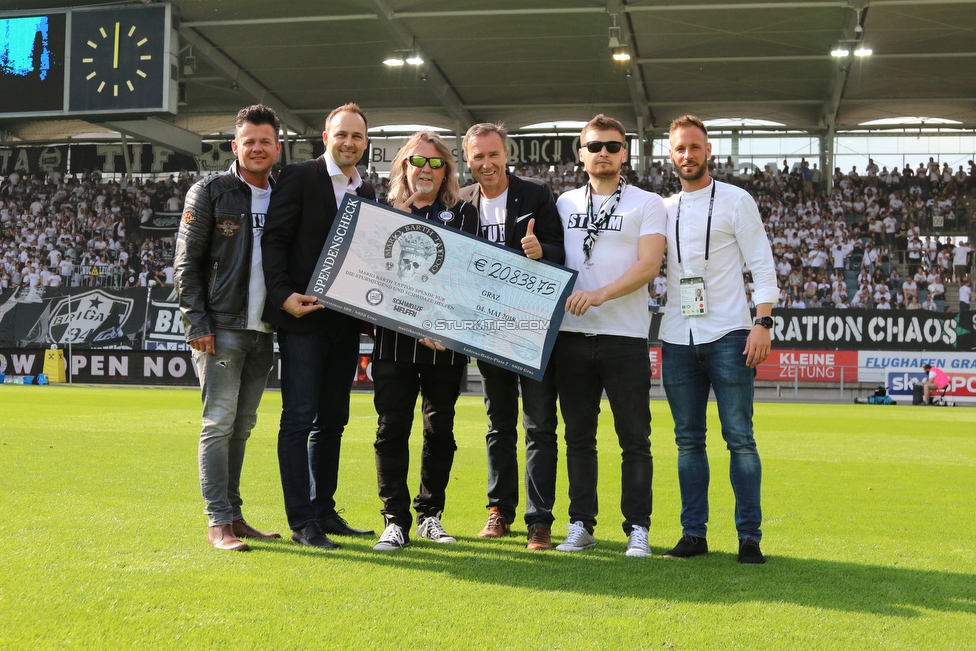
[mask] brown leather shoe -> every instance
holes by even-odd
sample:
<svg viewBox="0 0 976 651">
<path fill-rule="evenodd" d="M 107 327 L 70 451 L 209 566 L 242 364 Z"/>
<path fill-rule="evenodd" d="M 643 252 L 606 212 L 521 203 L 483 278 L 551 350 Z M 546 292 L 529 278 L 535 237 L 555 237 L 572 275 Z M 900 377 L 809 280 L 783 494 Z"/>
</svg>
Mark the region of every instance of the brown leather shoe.
<svg viewBox="0 0 976 651">
<path fill-rule="evenodd" d="M 224 551 L 249 551 L 248 545 L 237 538 L 234 534 L 232 525 L 227 524 L 209 527 L 207 538 L 209 544 L 216 549 Z"/>
<path fill-rule="evenodd" d="M 507 523 L 497 507 L 490 507 L 488 519 L 486 524 L 483 530 L 476 535 L 482 538 L 499 538 L 506 535 L 510 532 L 510 525 Z"/>
<path fill-rule="evenodd" d="M 233 521 L 232 530 L 234 535 L 239 538 L 252 538 L 256 539 L 265 538 L 281 538 L 280 533 L 274 532 L 261 532 L 251 526 L 243 519 Z"/>
<path fill-rule="evenodd" d="M 527 550 L 538 551 L 552 550 L 553 546 L 551 541 L 550 530 L 541 525 L 532 525 L 528 531 L 528 541 Z"/>
</svg>

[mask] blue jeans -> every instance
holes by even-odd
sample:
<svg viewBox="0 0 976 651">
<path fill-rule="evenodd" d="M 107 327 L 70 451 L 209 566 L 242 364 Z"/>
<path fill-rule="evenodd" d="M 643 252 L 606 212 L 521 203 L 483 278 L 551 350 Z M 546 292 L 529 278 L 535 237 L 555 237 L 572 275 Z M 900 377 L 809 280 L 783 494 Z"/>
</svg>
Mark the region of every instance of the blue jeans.
<svg viewBox="0 0 976 651">
<path fill-rule="evenodd" d="M 278 335 L 280 353 L 282 410 L 278 441 L 278 456 L 286 514 L 290 529 L 296 530 L 334 514 L 340 451 L 342 434 L 349 418 L 351 388 L 358 363 L 359 347 L 358 321 L 343 318 L 338 327 L 327 331 L 295 332 L 279 328 Z"/>
<path fill-rule="evenodd" d="M 739 539 L 761 540 L 761 464 L 755 441 L 752 423 L 755 369 L 746 366 L 745 346 L 749 330 L 738 330 L 729 333 L 716 341 L 700 345 L 678 345 L 664 342 L 662 354 L 662 379 L 675 424 L 675 437 L 678 450 L 678 474 L 682 502 L 681 521 L 685 536 L 705 537 L 709 515 L 708 492 L 710 475 L 706 447 L 706 411 L 710 389 L 714 389 L 717 402 L 723 437 L 730 453 L 730 478 L 736 502 L 735 519 Z"/>
<path fill-rule="evenodd" d="M 538 524 L 550 529 L 554 519 L 552 514 L 555 498 L 558 446 L 556 430 L 558 423 L 556 408 L 555 362 L 551 359 L 542 380 L 538 381 L 486 362 L 477 362 L 483 381 L 484 400 L 488 419 L 488 431 L 486 438 L 488 469 L 488 507 L 496 507 L 508 523 L 514 522 L 519 498 L 519 475 L 517 454 L 519 403 L 519 387 L 521 386 L 526 453 L 525 483 L 526 503 L 524 518 L 527 526 Z"/>
<path fill-rule="evenodd" d="M 210 526 L 229 524 L 242 517 L 241 507 L 240 480 L 247 440 L 257 419 L 257 411 L 273 361 L 272 334 L 248 330 L 218 329 L 215 333 L 215 355 L 210 355 L 194 350 L 192 356 L 198 374 L 202 392 L 203 411 L 198 456 L 201 489 Z"/>
<path fill-rule="evenodd" d="M 565 430 L 571 521 L 582 522 L 589 530 L 595 526 L 598 509 L 597 485 L 598 481 L 597 428 L 602 396 L 605 389 L 613 413 L 615 430 L 622 453 L 620 507 L 624 517 L 623 528 L 628 535 L 635 524 L 649 529 L 652 507 L 652 483 L 653 467 L 650 447 L 651 417 L 649 404 L 650 366 L 646 339 L 604 335 L 591 336 L 562 331 L 558 336 L 553 354 L 557 366 L 556 383 Z"/>
<path fill-rule="evenodd" d="M 423 439 L 420 467 L 420 489 L 413 502 L 418 524 L 428 516 L 440 517 L 445 507 L 446 491 L 457 447 L 454 435 L 455 408 L 466 364 L 443 365 L 425 364 L 374 359 L 372 366 L 374 385 L 374 404 L 378 417 L 378 428 L 374 445 L 379 497 L 383 503 L 382 514 L 387 525 L 392 522 L 408 530 L 411 525 L 408 479 L 409 459 L 409 442 L 418 395 L 422 395 Z"/>
</svg>

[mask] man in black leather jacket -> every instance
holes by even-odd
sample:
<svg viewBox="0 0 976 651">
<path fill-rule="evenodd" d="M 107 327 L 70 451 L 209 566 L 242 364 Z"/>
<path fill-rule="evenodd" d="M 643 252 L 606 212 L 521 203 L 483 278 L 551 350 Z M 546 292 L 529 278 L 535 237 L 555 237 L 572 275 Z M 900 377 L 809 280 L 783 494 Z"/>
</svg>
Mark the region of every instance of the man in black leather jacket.
<svg viewBox="0 0 976 651">
<path fill-rule="evenodd" d="M 174 264 L 175 282 L 187 337 L 200 380 L 203 404 L 203 424 L 199 447 L 199 467 L 201 487 L 209 520 L 208 542 L 218 550 L 245 551 L 249 548 L 240 538 L 281 538 L 278 533 L 263 533 L 246 524 L 241 511 L 240 479 L 247 439 L 257 419 L 257 410 L 273 363 L 272 327 L 261 318 L 266 296 L 262 266 L 260 241 L 272 187 L 270 174 L 281 148 L 278 139 L 280 123 L 273 110 L 260 104 L 242 109 L 237 116 L 235 138 L 231 145 L 237 158 L 227 172 L 208 176 L 189 189 L 178 234 Z"/>
</svg>

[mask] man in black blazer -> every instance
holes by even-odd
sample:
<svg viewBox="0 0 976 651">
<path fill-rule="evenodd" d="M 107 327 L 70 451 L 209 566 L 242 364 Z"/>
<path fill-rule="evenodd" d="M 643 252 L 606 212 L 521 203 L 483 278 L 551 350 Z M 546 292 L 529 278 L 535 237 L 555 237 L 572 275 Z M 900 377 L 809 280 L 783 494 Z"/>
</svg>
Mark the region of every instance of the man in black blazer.
<svg viewBox="0 0 976 651">
<path fill-rule="evenodd" d="M 305 292 L 344 194 L 350 192 L 371 200 L 376 198 L 371 186 L 363 182 L 356 166 L 368 144 L 366 117 L 357 105 L 351 103 L 338 107 L 328 116 L 323 136 L 326 152 L 315 160 L 288 165 L 281 173 L 271 198 L 262 241 L 263 264 L 267 295 L 263 319 L 276 327 L 281 358 L 282 411 L 278 441 L 278 455 L 286 513 L 293 541 L 330 550 L 339 547 L 326 534 L 373 535 L 374 531 L 353 529 L 337 514 L 334 496 L 336 490 L 342 432 L 348 421 L 350 392 L 359 353 L 360 321 L 339 312 L 326 309 Z"/>
<path fill-rule="evenodd" d="M 483 381 L 484 398 L 488 419 L 487 449 L 488 463 L 488 520 L 479 537 L 496 538 L 509 533 L 518 503 L 517 427 L 519 388 L 521 384 L 526 451 L 525 487 L 526 497 L 525 520 L 528 530 L 528 550 L 552 549 L 550 533 L 555 495 L 557 452 L 557 423 L 554 366 L 550 360 L 543 379 L 536 381 L 483 361 L 478 362 Z M 502 125 L 485 123 L 473 126 L 466 133 L 463 143 L 468 165 L 478 183 L 461 189 L 460 199 L 470 201 L 479 210 L 479 236 L 517 251 L 532 259 L 544 259 L 557 263 L 564 262 L 563 231 L 550 187 L 541 181 L 510 175 L 507 168 L 508 158 L 507 135 Z"/>
</svg>

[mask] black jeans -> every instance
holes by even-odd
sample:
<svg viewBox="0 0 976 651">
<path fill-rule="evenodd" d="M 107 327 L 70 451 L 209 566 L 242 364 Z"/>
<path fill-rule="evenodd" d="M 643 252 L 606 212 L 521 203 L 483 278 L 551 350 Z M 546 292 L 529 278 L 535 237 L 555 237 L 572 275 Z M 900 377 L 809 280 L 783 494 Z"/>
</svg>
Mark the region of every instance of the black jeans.
<svg viewBox="0 0 976 651">
<path fill-rule="evenodd" d="M 378 415 L 378 428 L 374 444 L 379 496 L 383 503 L 382 513 L 387 523 L 393 522 L 406 529 L 410 529 L 410 492 L 407 484 L 409 464 L 409 441 L 418 394 L 422 396 L 423 431 L 424 441 L 421 460 L 421 480 L 419 493 L 413 501 L 418 523 L 428 516 L 440 516 L 445 507 L 445 494 L 456 449 L 453 427 L 456 401 L 460 393 L 461 380 L 466 370 L 465 364 L 445 365 L 419 364 L 405 362 L 374 360 L 372 367 L 374 386 L 374 405 Z"/>
<path fill-rule="evenodd" d="M 289 527 L 296 530 L 335 513 L 334 495 L 336 491 L 342 433 L 349 418 L 350 391 L 359 356 L 359 335 L 358 322 L 346 319 L 338 331 L 298 333 L 279 329 L 278 338 L 280 351 L 282 411 L 278 439 L 278 455 L 285 508 Z"/>
<path fill-rule="evenodd" d="M 652 509 L 652 481 L 653 469 L 650 445 L 651 417 L 649 405 L 650 369 L 646 339 L 606 335 L 589 335 L 560 331 L 553 353 L 558 369 L 556 383 L 561 411 L 565 426 L 571 521 L 581 522 L 588 528 L 595 526 L 598 509 L 597 485 L 598 481 L 597 431 L 602 395 L 605 389 L 610 404 L 619 445 L 622 451 L 620 508 L 624 517 L 623 528 L 628 535 L 633 525 L 649 528 Z"/>
<path fill-rule="evenodd" d="M 525 482 L 526 504 L 524 517 L 527 527 L 537 524 L 550 528 L 554 519 L 552 514 L 555 496 L 558 450 L 555 375 L 555 362 L 551 359 L 541 382 L 483 361 L 478 362 L 483 381 L 484 400 L 488 418 L 488 431 L 486 438 L 488 469 L 488 507 L 497 507 L 508 523 L 514 522 L 519 498 L 519 473 L 517 456 L 519 403 L 519 386 L 521 390 L 526 451 L 525 460 Z"/>
</svg>

